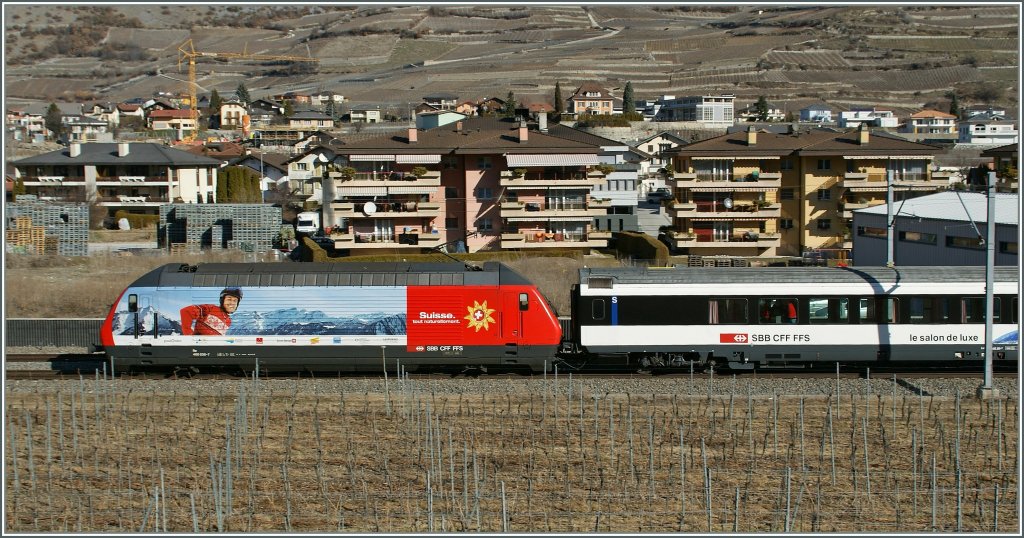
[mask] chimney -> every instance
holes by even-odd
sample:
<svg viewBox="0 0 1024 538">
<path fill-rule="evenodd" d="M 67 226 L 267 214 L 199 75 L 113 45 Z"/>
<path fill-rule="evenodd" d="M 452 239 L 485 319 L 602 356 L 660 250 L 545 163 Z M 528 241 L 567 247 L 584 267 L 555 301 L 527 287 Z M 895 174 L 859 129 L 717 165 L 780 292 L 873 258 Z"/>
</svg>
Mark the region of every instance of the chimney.
<svg viewBox="0 0 1024 538">
<path fill-rule="evenodd" d="M 124 157 L 128 156 L 129 152 L 129 143 L 125 142 L 121 142 L 123 143 L 118 143 L 118 157 Z"/>
<path fill-rule="evenodd" d="M 463 124 L 462 121 L 457 121 L 456 124 L 456 132 L 462 132 L 463 128 Z"/>
<path fill-rule="evenodd" d="M 868 128 L 866 123 L 861 123 L 859 127 L 858 134 L 858 144 L 863 145 L 868 144 L 870 136 Z"/>
<path fill-rule="evenodd" d="M 76 157 L 80 156 L 81 152 L 81 148 L 80 143 L 74 142 L 69 145 L 69 153 L 70 157 Z"/>
<path fill-rule="evenodd" d="M 410 144 L 418 142 L 418 130 L 414 127 L 410 127 L 408 131 L 408 141 Z"/>
<path fill-rule="evenodd" d="M 748 146 L 752 146 L 756 145 L 757 139 L 757 134 L 756 130 L 754 126 L 749 126 L 746 135 L 746 142 Z"/>
<path fill-rule="evenodd" d="M 542 133 L 548 133 L 547 118 L 547 113 L 542 111 L 538 114 L 539 130 Z"/>
<path fill-rule="evenodd" d="M 525 121 L 520 123 L 519 130 L 519 142 L 524 143 L 528 141 L 528 129 Z"/>
</svg>

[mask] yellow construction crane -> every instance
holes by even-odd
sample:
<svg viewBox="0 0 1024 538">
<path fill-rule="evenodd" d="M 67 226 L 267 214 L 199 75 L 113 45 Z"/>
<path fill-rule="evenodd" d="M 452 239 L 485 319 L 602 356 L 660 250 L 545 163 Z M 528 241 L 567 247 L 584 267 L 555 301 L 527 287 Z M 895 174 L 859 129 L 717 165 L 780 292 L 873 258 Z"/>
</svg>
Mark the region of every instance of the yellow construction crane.
<svg viewBox="0 0 1024 538">
<path fill-rule="evenodd" d="M 197 106 L 195 61 L 197 57 L 259 61 L 285 61 L 296 62 L 319 63 L 319 59 L 311 57 L 280 55 L 248 54 L 247 47 L 241 53 L 229 52 L 200 52 L 195 50 L 192 39 L 190 38 L 179 47 L 178 67 L 180 72 L 182 61 L 187 59 L 188 65 L 188 83 L 190 115 L 194 129 L 192 133 L 184 139 L 192 141 L 196 136 L 198 129 L 198 110 Z"/>
</svg>

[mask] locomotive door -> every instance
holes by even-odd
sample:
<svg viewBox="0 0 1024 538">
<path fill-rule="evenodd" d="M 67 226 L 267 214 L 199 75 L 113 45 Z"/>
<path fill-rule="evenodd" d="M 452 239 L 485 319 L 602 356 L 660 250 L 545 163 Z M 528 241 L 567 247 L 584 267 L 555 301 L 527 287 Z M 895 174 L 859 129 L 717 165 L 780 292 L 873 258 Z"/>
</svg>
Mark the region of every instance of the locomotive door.
<svg viewBox="0 0 1024 538">
<path fill-rule="evenodd" d="M 526 293 L 512 292 L 503 292 L 502 300 L 501 333 L 505 348 L 505 356 L 518 356 L 518 345 L 523 337 L 523 315 L 528 306 Z"/>
</svg>

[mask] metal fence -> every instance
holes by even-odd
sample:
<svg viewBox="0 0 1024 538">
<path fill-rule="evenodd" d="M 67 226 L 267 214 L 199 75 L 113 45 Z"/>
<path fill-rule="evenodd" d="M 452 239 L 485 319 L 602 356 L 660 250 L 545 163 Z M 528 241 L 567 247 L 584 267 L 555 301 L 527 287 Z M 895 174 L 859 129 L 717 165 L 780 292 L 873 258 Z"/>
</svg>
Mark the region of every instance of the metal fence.
<svg viewBox="0 0 1024 538">
<path fill-rule="evenodd" d="M 65 318 L 55 319 L 16 318 L 5 320 L 4 338 L 6 347 L 20 347 L 24 346 L 39 347 L 87 347 L 91 344 L 98 343 L 100 328 L 103 318 L 90 319 L 88 318 L 80 319 Z"/>
</svg>

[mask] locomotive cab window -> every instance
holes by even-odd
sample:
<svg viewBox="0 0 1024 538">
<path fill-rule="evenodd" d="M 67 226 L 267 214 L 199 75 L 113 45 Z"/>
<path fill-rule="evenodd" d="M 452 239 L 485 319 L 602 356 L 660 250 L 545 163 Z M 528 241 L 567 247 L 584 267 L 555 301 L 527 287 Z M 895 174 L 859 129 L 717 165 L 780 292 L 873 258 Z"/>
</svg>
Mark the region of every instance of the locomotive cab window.
<svg viewBox="0 0 1024 538">
<path fill-rule="evenodd" d="M 519 293 L 519 311 L 527 311 L 529 307 L 528 293 Z"/>
<path fill-rule="evenodd" d="M 743 324 L 748 322 L 747 309 L 748 299 L 732 298 L 719 298 L 709 300 L 709 324 Z"/>
<path fill-rule="evenodd" d="M 798 304 L 796 298 L 761 298 L 758 302 L 759 319 L 761 324 L 771 324 L 796 323 L 798 318 Z"/>
<path fill-rule="evenodd" d="M 138 295 L 134 294 L 130 294 L 128 297 L 128 312 L 138 312 Z"/>
</svg>

